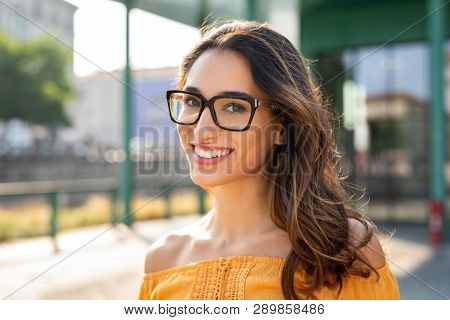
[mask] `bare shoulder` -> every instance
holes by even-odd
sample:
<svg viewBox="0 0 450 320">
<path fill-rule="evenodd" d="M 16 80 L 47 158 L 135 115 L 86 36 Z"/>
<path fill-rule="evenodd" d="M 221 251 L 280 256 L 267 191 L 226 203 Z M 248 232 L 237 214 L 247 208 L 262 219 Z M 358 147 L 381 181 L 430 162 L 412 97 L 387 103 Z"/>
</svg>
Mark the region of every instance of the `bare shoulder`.
<svg viewBox="0 0 450 320">
<path fill-rule="evenodd" d="M 375 232 L 373 232 L 372 236 L 367 244 L 358 249 L 357 256 L 362 256 L 374 269 L 378 269 L 384 266 L 386 262 L 385 258 L 385 254 L 380 243 L 378 238 Z M 361 245 L 362 241 L 365 239 L 369 232 L 366 228 L 364 224 L 358 220 L 353 218 L 349 218 L 349 240 L 353 245 L 357 247 Z M 367 266 L 358 259 L 354 261 L 354 265 L 363 266 Z"/>
<path fill-rule="evenodd" d="M 183 249 L 183 245 L 189 240 L 189 234 L 185 228 L 180 229 L 172 230 L 156 240 L 156 241 L 152 243 L 148 249 L 145 260 L 145 273 L 156 272 L 176 265 L 177 259 Z"/>
<path fill-rule="evenodd" d="M 194 236 L 203 222 L 204 216 L 202 218 L 192 223 L 182 227 L 171 230 L 159 238 L 149 246 L 146 256 L 144 269 L 146 273 L 156 272 L 179 265 L 183 260 L 186 251 L 190 250 L 194 240 Z"/>
</svg>

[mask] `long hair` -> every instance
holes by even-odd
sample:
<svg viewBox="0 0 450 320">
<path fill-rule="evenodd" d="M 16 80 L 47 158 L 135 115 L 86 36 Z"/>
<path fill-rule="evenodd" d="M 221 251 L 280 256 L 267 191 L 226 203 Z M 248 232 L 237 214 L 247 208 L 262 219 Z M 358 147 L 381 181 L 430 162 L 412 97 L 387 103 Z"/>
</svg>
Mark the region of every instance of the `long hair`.
<svg viewBox="0 0 450 320">
<path fill-rule="evenodd" d="M 337 299 L 342 289 L 344 275 L 353 274 L 368 277 L 373 269 L 379 278 L 378 272 L 356 254 L 356 250 L 369 242 L 377 226 L 356 207 L 354 202 L 344 189 L 344 182 L 337 165 L 342 156 L 337 150 L 333 130 L 333 115 L 323 94 L 313 78 L 308 60 L 292 44 L 288 39 L 276 31 L 267 23 L 227 19 L 223 25 L 216 21 L 210 25 L 201 26 L 202 39 L 185 57 L 179 68 L 177 85 L 180 89 L 184 87 L 189 70 L 200 55 L 209 49 L 237 51 L 242 54 L 249 63 L 253 80 L 280 109 L 278 116 L 282 118 L 285 143 L 274 147 L 263 170 L 267 182 L 264 186 L 271 202 L 270 211 L 273 222 L 288 233 L 292 246 L 283 266 L 281 281 L 281 286 L 285 299 L 299 299 L 298 293 L 305 299 L 317 299 L 313 291 L 322 286 L 334 287 L 339 284 Z M 367 233 L 358 246 L 354 246 L 349 238 L 349 218 L 357 219 L 366 226 Z M 304 271 L 303 281 L 297 281 L 295 275 L 300 270 Z M 361 260 L 369 268 L 353 265 L 355 259 Z"/>
</svg>

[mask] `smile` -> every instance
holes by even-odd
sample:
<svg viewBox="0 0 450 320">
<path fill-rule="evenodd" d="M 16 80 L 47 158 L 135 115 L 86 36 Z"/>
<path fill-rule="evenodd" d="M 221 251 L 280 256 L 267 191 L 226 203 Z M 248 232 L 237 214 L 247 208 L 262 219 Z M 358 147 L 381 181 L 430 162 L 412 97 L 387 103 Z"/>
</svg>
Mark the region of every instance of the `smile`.
<svg viewBox="0 0 450 320">
<path fill-rule="evenodd" d="M 221 160 L 226 157 L 231 153 L 232 153 L 233 149 L 227 148 L 219 148 L 201 147 L 197 145 L 191 145 L 193 149 L 194 158 L 197 162 L 202 163 L 215 163 Z"/>
</svg>

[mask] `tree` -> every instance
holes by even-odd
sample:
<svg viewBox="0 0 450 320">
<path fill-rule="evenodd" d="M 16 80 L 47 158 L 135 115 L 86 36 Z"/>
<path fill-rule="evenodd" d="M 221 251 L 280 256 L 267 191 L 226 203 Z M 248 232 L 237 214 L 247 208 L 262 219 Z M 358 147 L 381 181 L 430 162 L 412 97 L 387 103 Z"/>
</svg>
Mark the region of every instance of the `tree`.
<svg viewBox="0 0 450 320">
<path fill-rule="evenodd" d="M 21 42 L 13 39 L 4 34 L 0 34 L 0 120 L 9 120 L 15 118 L 25 121 L 31 124 L 40 124 L 54 128 L 58 126 L 70 126 L 71 123 L 64 109 L 64 105 L 75 93 L 66 68 L 71 56 L 70 51 L 63 47 L 51 38 L 45 37 L 25 42 Z"/>
</svg>

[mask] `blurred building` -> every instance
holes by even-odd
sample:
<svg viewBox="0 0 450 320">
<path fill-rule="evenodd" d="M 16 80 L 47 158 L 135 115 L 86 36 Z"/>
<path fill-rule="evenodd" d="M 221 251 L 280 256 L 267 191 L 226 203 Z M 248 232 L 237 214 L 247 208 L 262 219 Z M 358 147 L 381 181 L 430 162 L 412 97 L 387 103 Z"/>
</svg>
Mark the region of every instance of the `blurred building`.
<svg viewBox="0 0 450 320">
<path fill-rule="evenodd" d="M 85 142 L 93 145 L 118 148 L 122 145 L 122 117 L 123 87 L 121 70 L 112 72 L 100 72 L 90 76 L 77 78 L 76 82 L 77 98 L 68 105 L 67 111 L 73 123 L 73 127 L 64 129 L 61 133 L 65 140 L 75 142 Z M 178 67 L 167 67 L 156 69 L 144 69 L 134 71 L 132 88 L 133 112 L 133 131 L 135 137 L 143 137 L 149 133 L 155 133 L 155 127 L 162 142 L 163 127 L 170 126 L 173 130 L 174 126 L 170 121 L 167 111 L 165 91 L 174 87 L 174 81 Z"/>
<path fill-rule="evenodd" d="M 3 0 L 0 4 L 0 32 L 4 32 L 15 39 L 25 41 L 45 36 L 56 38 L 64 47 L 73 48 L 74 40 L 74 26 L 73 28 L 74 14 L 77 7 L 63 0 Z M 67 67 L 67 71 L 72 78 L 74 78 L 73 69 L 73 53 Z"/>
<path fill-rule="evenodd" d="M 77 7 L 62 0 L 2 0 L 0 7 L 0 30 L 17 39 L 23 40 L 27 40 L 41 36 L 50 33 L 62 41 L 69 46 L 73 48 L 73 17 Z"/>
<path fill-rule="evenodd" d="M 369 129 L 369 150 L 364 162 L 355 162 L 358 178 L 364 180 L 371 196 L 387 199 L 425 198 L 427 188 L 428 132 L 428 105 L 422 101 L 411 95 L 403 93 L 392 93 L 370 97 L 366 100 L 367 112 L 367 121 Z"/>
<path fill-rule="evenodd" d="M 44 155 L 12 158 L 6 157 L 2 160 L 8 170 L 0 170 L 0 180 L 9 181 L 108 178 L 116 174 L 119 163 L 123 161 L 122 140 L 123 93 L 122 71 L 100 72 L 90 76 L 75 78 L 77 97 L 67 105 L 67 112 L 74 126 L 59 130 L 56 146 L 69 147 L 66 152 L 54 153 Z M 175 78 L 179 67 L 165 67 L 167 68 L 135 70 L 132 84 L 133 120 L 132 160 L 144 168 L 143 160 L 178 161 L 182 157 L 179 147 L 179 141 L 175 125 L 169 118 L 165 94 L 166 90 L 175 88 Z M 17 137 L 25 135 L 17 132 L 23 129 L 19 122 L 12 121 L 10 132 Z M 160 152 L 167 152 L 162 157 Z M 22 139 L 16 142 L 23 144 Z"/>
<path fill-rule="evenodd" d="M 77 7 L 62 0 L 2 0 L 0 3 L 0 32 L 4 32 L 9 36 L 18 40 L 27 41 L 45 36 L 55 38 L 65 47 L 73 48 L 74 31 L 73 24 L 74 14 Z M 45 127 L 39 126 L 32 126 L 20 120 L 14 119 L 6 123 L 0 123 L 0 144 L 3 150 L 0 155 L 5 153 L 15 155 L 20 155 L 29 151 L 33 144 L 40 144 L 40 141 L 44 141 L 50 139 L 50 134 Z M 73 53 L 66 67 L 66 71 L 73 81 L 76 77 L 73 73 Z M 40 150 L 45 154 L 47 151 Z"/>
</svg>

